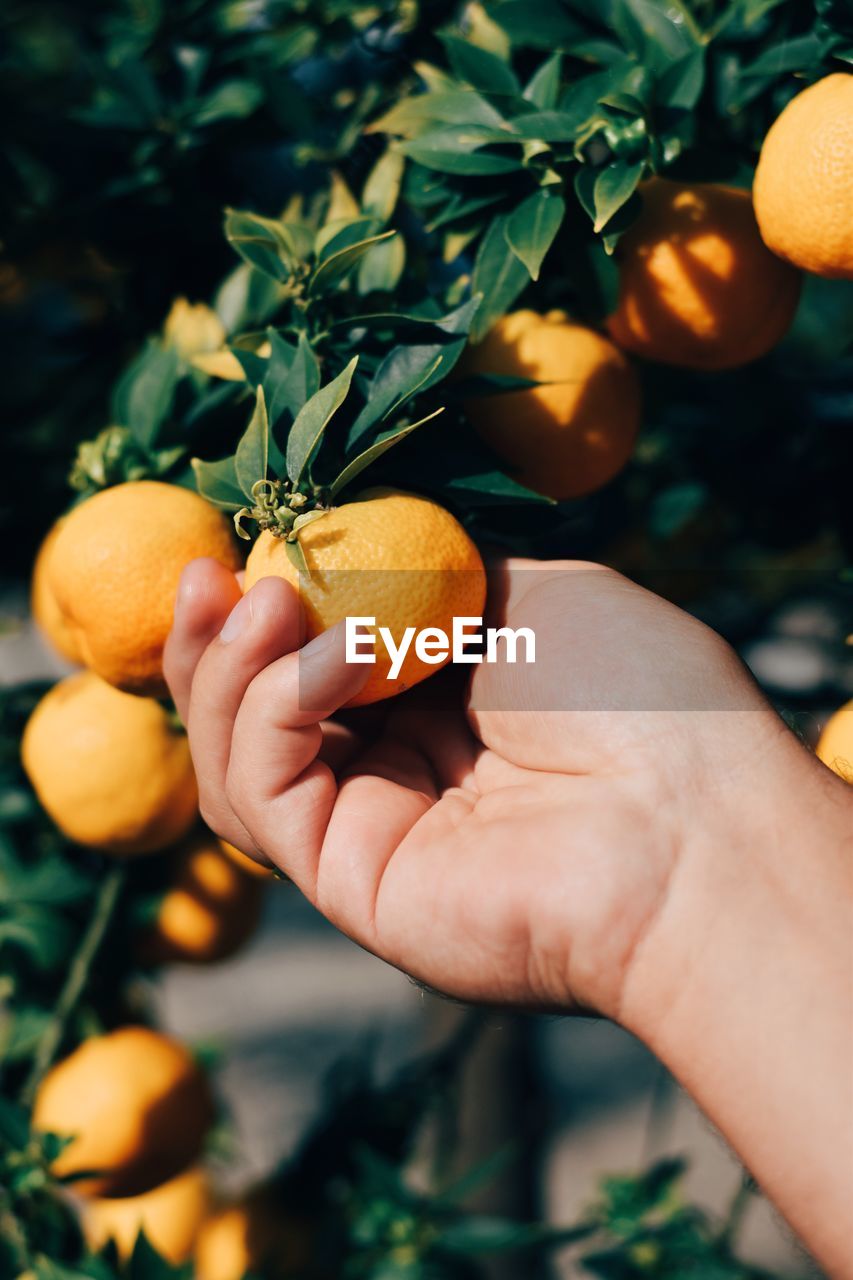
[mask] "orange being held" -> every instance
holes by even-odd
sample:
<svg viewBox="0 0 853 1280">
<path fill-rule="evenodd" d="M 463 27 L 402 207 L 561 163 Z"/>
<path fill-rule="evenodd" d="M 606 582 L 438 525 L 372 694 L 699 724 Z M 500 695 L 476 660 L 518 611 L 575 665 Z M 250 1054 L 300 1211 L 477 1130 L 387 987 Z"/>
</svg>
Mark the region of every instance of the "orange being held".
<svg viewBox="0 0 853 1280">
<path fill-rule="evenodd" d="M 376 617 L 376 627 L 387 626 L 399 646 L 406 628 L 438 628 L 451 637 L 454 616 L 482 616 L 486 591 L 485 572 L 478 550 L 462 526 L 446 509 L 428 498 L 392 489 L 374 488 L 335 508 L 300 531 L 299 542 L 310 574 L 302 573 L 291 561 L 285 541 L 268 531 L 262 532 L 248 557 L 244 586 L 247 591 L 264 576 L 280 576 L 299 591 L 306 618 L 306 639 L 311 639 L 349 616 Z M 422 681 L 450 659 L 434 664 L 422 661 L 411 644 L 398 676 L 388 679 L 391 661 L 383 644 L 376 643 L 376 661 L 361 692 L 347 705 L 362 705 L 392 696 Z"/>
</svg>

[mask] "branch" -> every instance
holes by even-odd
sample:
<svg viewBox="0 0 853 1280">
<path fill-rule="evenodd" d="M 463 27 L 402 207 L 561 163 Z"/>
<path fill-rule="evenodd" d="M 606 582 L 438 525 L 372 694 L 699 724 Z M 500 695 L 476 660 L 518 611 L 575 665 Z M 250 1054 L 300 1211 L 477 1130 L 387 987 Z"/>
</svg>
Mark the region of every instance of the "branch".
<svg viewBox="0 0 853 1280">
<path fill-rule="evenodd" d="M 64 1035 L 67 1023 L 81 996 L 88 980 L 92 964 L 106 933 L 126 877 L 126 865 L 119 863 L 111 868 L 101 882 L 90 919 L 71 962 L 66 981 L 60 993 L 52 1016 L 36 1046 L 32 1068 L 22 1089 L 21 1100 L 24 1105 L 31 1105 L 38 1085 L 52 1063 Z"/>
</svg>

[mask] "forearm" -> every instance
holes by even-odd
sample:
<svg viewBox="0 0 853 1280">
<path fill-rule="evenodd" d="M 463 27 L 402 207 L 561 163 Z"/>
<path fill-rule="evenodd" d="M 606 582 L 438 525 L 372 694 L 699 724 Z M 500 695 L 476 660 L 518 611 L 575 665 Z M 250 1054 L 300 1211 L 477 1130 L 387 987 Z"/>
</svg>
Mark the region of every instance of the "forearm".
<svg viewBox="0 0 853 1280">
<path fill-rule="evenodd" d="M 746 793 L 718 807 L 706 830 L 696 836 L 671 887 L 670 897 L 636 957 L 625 992 L 625 1022 L 650 1045 L 709 1116 L 829 1274 L 846 1280 L 853 1275 L 848 1212 L 853 1201 L 853 789 L 847 789 L 787 735 L 760 757 L 753 781 L 744 776 L 742 786 L 760 789 L 748 806 Z"/>
</svg>

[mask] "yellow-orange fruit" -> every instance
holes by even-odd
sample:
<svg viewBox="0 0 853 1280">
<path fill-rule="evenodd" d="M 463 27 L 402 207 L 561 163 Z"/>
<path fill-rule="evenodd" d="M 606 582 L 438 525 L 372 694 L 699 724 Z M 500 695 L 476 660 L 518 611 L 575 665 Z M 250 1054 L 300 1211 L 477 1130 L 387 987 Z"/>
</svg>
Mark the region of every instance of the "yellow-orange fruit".
<svg viewBox="0 0 853 1280">
<path fill-rule="evenodd" d="M 847 782 L 853 783 L 853 699 L 832 715 L 821 733 L 816 750 L 819 759 Z"/>
<path fill-rule="evenodd" d="M 177 1266 L 190 1258 L 200 1226 L 210 1212 L 211 1198 L 207 1176 L 202 1168 L 195 1166 L 140 1195 L 121 1198 L 97 1199 L 88 1202 L 83 1213 L 82 1226 L 87 1243 L 93 1251 L 99 1251 L 111 1239 L 115 1244 L 120 1258 L 126 1261 L 132 1254 L 138 1235 L 143 1232 L 151 1245 L 168 1261 Z"/>
<path fill-rule="evenodd" d="M 70 662 L 79 663 L 81 659 L 73 631 L 69 626 L 56 600 L 48 579 L 48 562 L 62 523 L 61 518 L 50 529 L 41 544 L 32 571 L 30 599 L 31 612 L 39 629 L 56 652 Z"/>
<path fill-rule="evenodd" d="M 761 150 L 753 191 L 756 216 L 764 242 L 777 254 L 805 270 L 826 277 L 853 279 L 853 74 L 838 72 L 816 82 L 792 99 L 768 131 Z"/>
<path fill-rule="evenodd" d="M 92 1197 L 132 1196 L 143 1193 L 178 1174 L 197 1159 L 214 1112 L 206 1079 L 186 1047 L 161 1033 L 139 1026 L 130 1026 L 86 1040 L 47 1074 L 38 1089 L 33 1110 L 33 1128 L 73 1138 L 51 1165 L 56 1177 L 92 1173 L 73 1183 L 75 1192 Z"/>
<path fill-rule="evenodd" d="M 166 690 L 162 674 L 162 652 L 172 621 L 176 591 L 182 569 L 195 557 L 212 557 L 236 572 L 241 563 L 230 522 L 221 512 L 191 490 L 155 481 L 128 482 L 100 491 L 67 514 L 57 535 L 48 562 L 48 583 L 83 662 L 107 681 L 130 692 L 159 694 Z"/>
<path fill-rule="evenodd" d="M 376 617 L 376 626 L 389 628 L 399 646 L 405 629 L 439 628 L 450 637 L 455 615 L 482 616 L 486 589 L 485 574 L 478 550 L 460 524 L 440 504 L 413 494 L 377 487 L 304 527 L 299 538 L 311 576 L 301 575 L 290 560 L 284 541 L 265 531 L 257 540 L 246 563 L 245 591 L 266 575 L 283 577 L 299 591 L 306 615 L 308 640 L 349 616 Z M 411 644 L 397 678 L 388 679 L 391 663 L 384 645 L 376 642 L 376 662 L 363 689 L 348 705 L 362 705 L 395 695 L 425 679 L 448 660 L 432 665 L 422 661 Z"/>
<path fill-rule="evenodd" d="M 174 878 L 160 902 L 154 924 L 144 939 L 143 952 L 146 958 L 159 962 L 211 963 L 231 956 L 245 943 L 255 930 L 259 919 L 263 890 L 258 878 L 243 871 L 223 850 L 219 841 L 207 831 L 195 835 L 176 855 Z"/>
<path fill-rule="evenodd" d="M 55 823 L 71 840 L 110 853 L 128 855 L 157 851 L 183 837 L 197 818 L 198 793 L 187 737 L 159 701 L 123 693 L 90 672 L 81 672 L 62 679 L 43 697 L 28 720 L 22 740 L 22 762 L 40 801 Z"/>
<path fill-rule="evenodd" d="M 640 391 L 636 375 L 625 356 L 606 338 L 587 327 L 569 322 L 560 312 L 543 315 L 525 309 L 502 317 L 481 342 L 467 351 L 463 368 L 466 374 L 494 374 L 529 378 L 548 385 L 467 399 L 466 414 L 477 431 L 510 467 L 515 478 L 531 489 L 558 500 L 581 497 L 607 484 L 625 465 L 631 456 L 640 421 Z"/>
<path fill-rule="evenodd" d="M 195 1253 L 195 1280 L 241 1280 L 249 1272 L 262 1274 L 276 1280 L 298 1273 L 310 1256 L 310 1230 L 305 1222 L 284 1212 L 274 1202 L 267 1188 L 261 1186 L 230 1206 L 223 1208 L 204 1223 L 198 1235 Z"/>
<path fill-rule="evenodd" d="M 620 280 L 617 306 L 607 323 L 611 335 L 623 348 L 652 361 L 702 370 L 720 370 L 741 366 L 767 353 L 786 334 L 795 313 L 800 287 L 800 273 L 769 251 L 760 236 L 748 191 L 712 184 L 683 184 L 655 178 L 641 187 L 643 206 L 639 217 L 620 241 L 617 252 Z"/>
</svg>

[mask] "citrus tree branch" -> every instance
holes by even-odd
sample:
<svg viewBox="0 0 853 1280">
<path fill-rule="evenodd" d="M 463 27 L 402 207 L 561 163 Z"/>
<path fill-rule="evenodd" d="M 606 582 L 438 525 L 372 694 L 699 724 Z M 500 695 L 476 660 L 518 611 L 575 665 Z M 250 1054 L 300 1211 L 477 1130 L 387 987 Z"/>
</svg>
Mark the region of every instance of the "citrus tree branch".
<svg viewBox="0 0 853 1280">
<path fill-rule="evenodd" d="M 126 866 L 120 863 L 111 868 L 102 881 L 95 899 L 91 916 L 70 965 L 66 981 L 60 993 L 51 1018 L 36 1046 L 32 1068 L 23 1087 L 21 1101 L 30 1106 L 39 1083 L 51 1064 L 60 1044 L 69 1018 L 78 1003 L 88 979 L 92 964 L 106 933 L 126 877 Z"/>
</svg>

